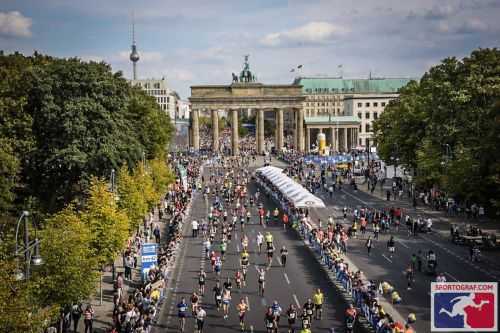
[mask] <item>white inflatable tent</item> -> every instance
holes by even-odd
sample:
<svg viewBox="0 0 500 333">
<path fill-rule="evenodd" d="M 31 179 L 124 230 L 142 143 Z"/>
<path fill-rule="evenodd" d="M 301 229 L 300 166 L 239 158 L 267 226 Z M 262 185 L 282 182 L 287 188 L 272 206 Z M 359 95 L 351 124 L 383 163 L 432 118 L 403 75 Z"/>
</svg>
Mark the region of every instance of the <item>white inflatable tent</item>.
<svg viewBox="0 0 500 333">
<path fill-rule="evenodd" d="M 286 198 L 292 202 L 295 207 L 300 208 L 325 208 L 325 204 L 322 200 L 311 193 L 301 185 L 283 173 L 281 168 L 279 168 L 272 166 L 268 166 L 257 169 L 257 173 L 261 175 L 271 182 Z"/>
</svg>

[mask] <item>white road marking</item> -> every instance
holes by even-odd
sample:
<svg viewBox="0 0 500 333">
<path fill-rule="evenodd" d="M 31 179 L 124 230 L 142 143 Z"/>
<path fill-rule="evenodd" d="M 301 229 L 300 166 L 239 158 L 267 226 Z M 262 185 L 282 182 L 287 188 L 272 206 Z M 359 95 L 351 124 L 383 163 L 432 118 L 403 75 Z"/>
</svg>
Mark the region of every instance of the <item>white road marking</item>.
<svg viewBox="0 0 500 333">
<path fill-rule="evenodd" d="M 250 304 L 248 296 L 245 296 L 245 300 L 247 305 L 247 310 L 250 311 Z"/>
<path fill-rule="evenodd" d="M 385 259 L 391 263 L 392 263 L 392 260 L 390 259 L 386 256 L 384 255 L 386 254 L 382 254 L 382 255 Z"/>
<path fill-rule="evenodd" d="M 240 249 L 238 243 L 236 246 L 237 252 L 240 252 Z"/>
<path fill-rule="evenodd" d="M 262 296 L 261 300 L 262 306 L 266 307 L 267 306 L 267 302 L 264 296 L 263 298 Z"/>
<path fill-rule="evenodd" d="M 254 332 L 254 328 L 253 325 L 250 325 L 250 332 L 253 333 Z"/>
<path fill-rule="evenodd" d="M 342 189 L 342 192 L 360 202 L 364 204 L 365 205 L 369 206 L 370 204 L 366 202 L 351 194 Z"/>
<path fill-rule="evenodd" d="M 454 277 L 454 276 L 447 272 L 444 273 L 447 275 L 451 278 L 456 282 L 459 282 L 459 280 Z"/>
<path fill-rule="evenodd" d="M 404 243 L 404 242 L 399 241 L 401 240 L 396 240 L 399 244 L 408 249 L 410 248 L 405 244 Z"/>
<path fill-rule="evenodd" d="M 290 284 L 290 281 L 288 277 L 287 273 L 284 272 L 284 276 L 287 283 Z"/>
<path fill-rule="evenodd" d="M 293 298 L 296 303 L 297 307 L 300 308 L 301 308 L 300 302 L 299 301 L 296 295 L 297 294 L 293 294 Z"/>
</svg>

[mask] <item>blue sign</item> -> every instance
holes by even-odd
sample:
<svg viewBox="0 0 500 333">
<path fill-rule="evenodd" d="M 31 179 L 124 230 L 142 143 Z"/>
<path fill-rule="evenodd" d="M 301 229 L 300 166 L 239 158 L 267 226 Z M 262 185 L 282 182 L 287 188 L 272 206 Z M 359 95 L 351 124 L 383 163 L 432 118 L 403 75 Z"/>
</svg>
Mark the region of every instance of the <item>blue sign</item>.
<svg viewBox="0 0 500 333">
<path fill-rule="evenodd" d="M 149 271 L 152 267 L 157 265 L 157 244 L 155 243 L 146 243 L 142 245 L 141 258 L 141 272 L 143 281 L 147 281 L 147 275 Z"/>
<path fill-rule="evenodd" d="M 314 155 L 304 156 L 304 162 L 308 164 L 312 163 L 315 164 L 325 164 L 334 165 L 340 163 L 351 163 L 355 160 L 359 160 L 363 161 L 367 160 L 367 156 L 363 155 L 357 156 L 354 160 L 352 155 L 347 155 L 325 156 Z M 373 160 L 378 160 L 378 155 L 372 153 L 369 157 Z"/>
</svg>

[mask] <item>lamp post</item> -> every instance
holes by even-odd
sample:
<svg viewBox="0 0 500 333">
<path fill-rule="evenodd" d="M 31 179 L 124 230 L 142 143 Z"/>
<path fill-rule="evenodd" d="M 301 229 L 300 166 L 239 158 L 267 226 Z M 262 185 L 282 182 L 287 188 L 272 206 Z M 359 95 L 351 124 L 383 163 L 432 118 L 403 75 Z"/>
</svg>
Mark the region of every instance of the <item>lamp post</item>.
<svg viewBox="0 0 500 333">
<path fill-rule="evenodd" d="M 116 202 L 116 196 L 115 191 L 116 193 L 115 178 L 115 170 L 114 167 L 111 171 L 111 173 L 110 180 L 111 184 L 112 200 L 115 200 Z M 112 280 L 114 283 L 115 279 L 116 270 L 114 261 L 113 260 L 112 269 Z"/>
<path fill-rule="evenodd" d="M 39 246 L 40 242 L 35 233 L 35 239 L 32 241 L 30 241 L 28 216 L 30 215 L 28 211 L 23 211 L 17 223 L 16 228 L 16 232 L 15 239 L 16 243 L 15 252 L 15 256 L 18 257 L 24 256 L 24 265 L 25 267 L 24 272 L 18 270 L 15 277 L 19 280 L 28 280 L 31 274 L 31 265 L 35 266 L 39 266 L 43 264 L 42 256 L 41 258 Z M 24 221 L 24 241 L 22 245 L 20 243 L 18 238 L 19 236 L 19 230 L 23 221 Z"/>
</svg>

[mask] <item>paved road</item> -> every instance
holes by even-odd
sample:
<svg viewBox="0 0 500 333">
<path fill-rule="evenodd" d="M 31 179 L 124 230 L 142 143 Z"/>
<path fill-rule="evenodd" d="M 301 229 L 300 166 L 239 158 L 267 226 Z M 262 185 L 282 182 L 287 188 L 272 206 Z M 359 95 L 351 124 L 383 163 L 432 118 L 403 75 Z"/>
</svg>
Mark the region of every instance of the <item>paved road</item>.
<svg viewBox="0 0 500 333">
<path fill-rule="evenodd" d="M 440 228 L 445 233 L 421 234 L 417 237 L 408 237 L 406 229 L 403 225 L 398 232 L 392 232 L 396 237 L 396 252 L 393 258 L 389 257 L 386 245 L 390 235 L 381 235 L 379 241 L 375 245 L 369 257 L 365 245 L 366 238 L 373 233 L 369 230 L 365 236 L 350 240 L 348 244 L 348 258 L 371 279 L 378 281 L 387 281 L 393 285 L 403 298 L 402 304 L 396 307 L 405 318 L 411 311 L 417 315 L 417 322 L 414 326 L 418 332 L 428 332 L 430 328 L 430 282 L 434 279 L 424 273 L 417 273 L 415 282 L 411 290 L 407 290 L 406 279 L 404 273 L 410 262 L 411 255 L 421 249 L 425 254 L 430 248 L 436 253 L 438 260 L 438 272 L 444 272 L 448 281 L 500 281 L 500 267 L 491 262 L 471 263 L 468 259 L 468 249 L 451 243 L 446 236 L 445 227 L 435 223 L 436 228 Z M 311 215 L 314 219 L 320 218 L 325 222 L 330 214 L 340 218 L 342 207 L 369 207 L 382 208 L 392 204 L 371 195 L 362 191 L 355 191 L 349 186 L 344 186 L 341 192 L 335 192 L 334 197 L 330 198 L 326 193 L 316 193 L 327 203 L 327 208 L 314 210 Z M 274 163 L 283 167 L 283 163 Z M 350 216 L 348 223 L 352 220 Z"/>
<path fill-rule="evenodd" d="M 202 250 L 202 238 L 190 238 L 190 228 L 186 227 L 184 243 L 180 254 L 179 267 L 174 271 L 172 283 L 164 308 L 160 314 L 160 322 L 153 332 L 178 332 L 177 304 L 182 296 L 188 299 L 197 286 L 197 275 L 202 266 L 208 274 L 205 296 L 202 300 L 202 304 L 207 311 L 207 318 L 204 332 L 232 332 L 239 331 L 239 324 L 235 306 L 241 298 L 247 299 L 250 305 L 246 320 L 248 332 L 265 332 L 264 317 L 266 307 L 276 299 L 284 310 L 291 304 L 301 307 L 308 297 L 312 296 L 314 289 L 319 287 L 324 291 L 325 297 L 323 320 L 313 322 L 312 332 L 328 332 L 331 327 L 336 328 L 336 332 L 342 332 L 345 304 L 340 298 L 317 262 L 292 230 L 284 231 L 281 225 L 264 228 L 258 225 L 256 207 L 252 211 L 253 224 L 245 229 L 250 241 L 250 264 L 247 286 L 241 290 L 236 289 L 233 282 L 232 308 L 228 319 L 224 321 L 222 313 L 215 310 L 212 289 L 215 284 L 215 277 L 211 270 L 210 264 L 203 259 Z M 257 254 L 256 236 L 259 231 L 263 233 L 270 230 L 273 234 L 276 249 L 286 246 L 290 252 L 286 268 L 281 267 L 276 254 L 266 276 L 266 290 L 264 298 L 258 295 L 256 267 L 264 267 L 266 259 L 264 255 Z M 241 231 L 238 230 L 228 248 L 227 258 L 223 265 L 222 277 L 233 276 L 239 265 L 239 254 Z M 194 200 L 190 219 L 200 220 L 207 217 L 208 204 L 200 194 Z M 192 332 L 194 328 L 194 318 L 188 318 L 185 332 Z M 267 209 L 273 207 L 273 202 L 263 197 L 263 202 Z M 285 331 L 286 318 L 281 318 L 282 332 Z M 251 194 L 255 189 L 255 184 L 249 184 Z"/>
</svg>

